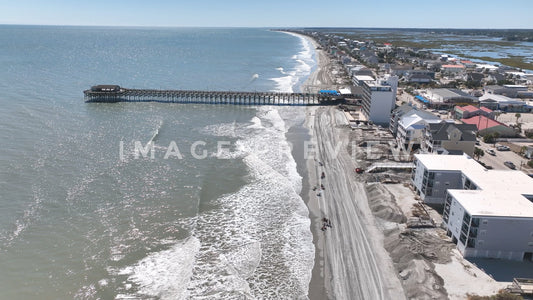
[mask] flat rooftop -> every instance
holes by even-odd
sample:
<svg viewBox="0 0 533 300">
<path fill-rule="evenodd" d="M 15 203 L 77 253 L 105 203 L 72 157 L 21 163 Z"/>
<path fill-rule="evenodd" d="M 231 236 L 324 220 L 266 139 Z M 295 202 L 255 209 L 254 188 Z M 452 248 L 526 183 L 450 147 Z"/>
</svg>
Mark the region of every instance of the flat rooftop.
<svg viewBox="0 0 533 300">
<path fill-rule="evenodd" d="M 489 216 L 510 217 L 533 218 L 533 203 L 524 197 L 517 193 L 511 194 L 501 191 L 475 190 L 448 190 L 451 196 L 455 198 L 471 216 Z"/>
<path fill-rule="evenodd" d="M 447 190 L 471 215 L 488 216 L 515 217 L 522 217 L 533 218 L 533 202 L 527 199 L 529 198 L 533 199 L 533 179 L 521 171 L 503 170 L 487 170 L 473 159 L 466 155 L 445 155 L 423 154 L 416 154 L 415 158 L 429 170 L 438 171 L 455 171 L 460 172 L 477 186 L 478 190 Z"/>
<path fill-rule="evenodd" d="M 462 173 L 478 186 L 481 190 L 502 191 L 508 194 L 522 194 L 533 195 L 533 179 L 521 171 L 503 170 L 488 170 L 484 171 L 472 170 L 464 170 Z"/>
<path fill-rule="evenodd" d="M 506 103 L 513 104 L 524 104 L 523 100 L 508 97 L 503 95 L 487 93 L 483 94 L 480 98 L 479 96 L 479 101 L 491 100 L 495 101 L 499 103 L 508 104 Z"/>
<path fill-rule="evenodd" d="M 355 78 L 356 79 L 359 81 L 374 81 L 376 80 L 372 77 L 367 75 L 356 75 Z"/>
<path fill-rule="evenodd" d="M 424 154 L 416 154 L 415 158 L 419 161 L 429 170 L 454 171 L 460 171 L 471 170 L 481 172 L 487 170 L 472 158 L 466 155 L 446 155 Z"/>
<path fill-rule="evenodd" d="M 446 155 L 424 154 L 416 154 L 415 158 L 423 164 L 428 170 L 445 171 L 460 171 L 473 182 L 482 190 L 500 191 L 504 191 L 508 193 L 533 195 L 533 179 L 521 171 L 515 170 L 487 170 L 473 159 L 466 155 Z"/>
<path fill-rule="evenodd" d="M 460 90 L 456 89 L 440 88 L 436 88 L 438 89 L 431 89 L 427 91 L 430 93 L 436 95 L 438 95 L 444 98 L 461 98 L 478 99 Z"/>
</svg>

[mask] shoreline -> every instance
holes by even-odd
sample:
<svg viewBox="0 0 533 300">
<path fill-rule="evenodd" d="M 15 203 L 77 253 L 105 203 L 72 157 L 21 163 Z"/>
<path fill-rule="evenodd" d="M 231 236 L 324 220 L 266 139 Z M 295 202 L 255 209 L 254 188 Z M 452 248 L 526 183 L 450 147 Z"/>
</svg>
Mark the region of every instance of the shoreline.
<svg viewBox="0 0 533 300">
<path fill-rule="evenodd" d="M 324 273 L 324 252 L 323 241 L 320 234 L 324 233 L 319 230 L 321 226 L 320 221 L 321 218 L 319 209 L 316 202 L 311 200 L 316 193 L 312 191 L 312 187 L 315 180 L 310 180 L 317 177 L 313 164 L 313 160 L 302 158 L 302 170 L 306 169 L 302 176 L 302 187 L 301 196 L 305 203 L 309 211 L 310 225 L 310 229 L 313 236 L 313 244 L 315 248 L 315 255 L 313 268 L 311 272 L 311 279 L 309 283 L 308 298 L 311 300 L 317 300 L 332 299 L 331 294 L 331 287 L 326 286 L 326 282 L 331 282 L 331 278 Z M 290 34 L 306 39 L 314 48 L 316 63 L 316 67 L 303 83 L 300 87 L 301 91 L 311 92 L 313 87 L 319 84 L 318 79 L 319 74 L 325 72 L 326 67 L 329 62 L 329 59 L 323 50 L 317 50 L 318 43 L 310 37 L 292 32 Z M 307 140 L 312 143 L 314 142 L 314 134 L 312 128 L 316 107 L 307 107 L 305 110 L 305 119 L 302 128 L 306 129 L 308 137 Z"/>
<path fill-rule="evenodd" d="M 379 229 L 370 210 L 364 184 L 355 180 L 352 170 L 357 166 L 346 149 L 349 131 L 336 127 L 348 124 L 342 113 L 333 108 L 307 107 L 304 126 L 309 132 L 311 145 L 315 146 L 314 157 L 306 160 L 306 172 L 304 180 L 308 189 L 302 188 L 301 196 L 308 208 L 315 249 L 315 257 L 309 289 L 308 298 L 312 300 L 325 299 L 405 299 L 405 294 L 392 260 L 383 243 L 384 237 Z M 314 71 L 302 85 L 302 90 L 307 91 L 321 86 L 330 87 L 334 86 L 335 78 L 332 79 L 331 62 L 324 50 L 317 49 L 318 44 L 311 36 L 299 35 L 311 42 L 315 49 L 317 66 Z M 333 226 L 323 230 L 323 218 L 328 218 Z M 320 187 L 315 192 L 312 187 Z M 322 184 L 326 189 L 319 189 Z M 327 177 L 322 179 L 322 173 Z"/>
</svg>

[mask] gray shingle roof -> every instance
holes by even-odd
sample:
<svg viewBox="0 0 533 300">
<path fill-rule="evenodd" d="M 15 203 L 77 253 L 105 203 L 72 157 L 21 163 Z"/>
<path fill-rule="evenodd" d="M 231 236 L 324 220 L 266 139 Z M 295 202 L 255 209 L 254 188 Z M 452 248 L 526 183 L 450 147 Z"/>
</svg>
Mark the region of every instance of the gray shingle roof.
<svg viewBox="0 0 533 300">
<path fill-rule="evenodd" d="M 456 128 L 462 132 L 461 141 L 476 141 L 476 134 L 477 128 L 475 125 L 467 124 L 443 123 L 439 123 L 437 124 L 429 124 L 430 131 L 432 134 L 433 140 L 449 140 L 449 134 Z"/>
</svg>

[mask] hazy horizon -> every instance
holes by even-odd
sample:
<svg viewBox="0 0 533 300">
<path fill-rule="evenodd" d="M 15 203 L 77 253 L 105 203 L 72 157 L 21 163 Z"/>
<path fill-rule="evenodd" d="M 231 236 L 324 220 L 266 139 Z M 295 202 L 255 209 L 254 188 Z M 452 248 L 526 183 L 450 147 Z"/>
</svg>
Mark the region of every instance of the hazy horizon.
<svg viewBox="0 0 533 300">
<path fill-rule="evenodd" d="M 177 26 L 169 25 L 105 25 L 107 24 L 97 25 L 71 24 L 53 24 L 9 23 L 0 23 L 0 26 L 39 26 L 62 27 L 88 27 L 131 28 L 200 28 L 213 29 L 236 28 L 259 28 L 279 30 L 288 29 L 353 29 L 376 30 L 496 30 L 523 30 L 528 31 L 533 30 L 533 28 L 478 28 L 456 27 L 387 27 L 355 26 L 351 27 L 343 26 L 289 26 L 285 27 L 279 26 L 217 26 L 175 25 Z"/>
</svg>

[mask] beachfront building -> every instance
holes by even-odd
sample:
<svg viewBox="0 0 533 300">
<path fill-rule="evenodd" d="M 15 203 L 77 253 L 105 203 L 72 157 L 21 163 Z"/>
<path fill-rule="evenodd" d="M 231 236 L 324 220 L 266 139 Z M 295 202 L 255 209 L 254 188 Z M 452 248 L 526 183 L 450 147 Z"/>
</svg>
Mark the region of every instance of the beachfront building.
<svg viewBox="0 0 533 300">
<path fill-rule="evenodd" d="M 374 82 L 375 82 L 376 79 L 373 76 L 369 75 L 364 75 L 354 74 L 352 78 L 353 85 L 357 87 L 360 87 L 364 85 L 365 84 L 370 84 Z"/>
<path fill-rule="evenodd" d="M 367 76 L 354 76 L 354 83 L 361 87 L 363 91 L 362 111 L 366 118 L 375 124 L 388 125 L 390 121 L 391 112 L 395 105 L 397 87 L 398 83 L 398 77 L 388 75 L 374 81 L 368 80 L 373 77 Z"/>
<path fill-rule="evenodd" d="M 428 123 L 424 129 L 422 136 L 423 140 L 421 144 L 421 148 L 425 153 L 444 154 L 466 154 L 472 157 L 474 153 L 476 138 L 476 133 L 477 129 L 475 125 L 467 124 L 457 124 L 449 122 L 442 122 L 440 123 Z"/>
<path fill-rule="evenodd" d="M 466 119 L 460 119 L 464 124 L 468 124 L 475 125 L 477 128 L 479 135 L 484 136 L 490 134 L 498 133 L 500 137 L 514 137 L 518 134 L 514 129 L 509 127 L 502 123 L 495 120 L 490 119 L 484 116 L 476 116 Z"/>
<path fill-rule="evenodd" d="M 480 108 L 470 105 L 466 105 L 468 106 L 455 106 L 454 111 L 455 120 L 456 119 L 465 119 L 481 115 L 487 117 L 491 119 L 494 119 L 494 112 L 490 109 L 486 107 L 480 107 Z"/>
<path fill-rule="evenodd" d="M 444 204 L 446 199 L 447 190 L 480 190 L 497 192 L 500 191 L 510 194 L 517 193 L 521 195 L 526 195 L 528 199 L 533 200 L 533 179 L 521 171 L 503 170 L 490 170 L 486 169 L 471 157 L 467 155 L 446 155 L 424 154 L 416 154 L 414 163 L 415 167 L 412 173 L 412 183 L 417 193 L 425 203 L 434 204 Z"/>
<path fill-rule="evenodd" d="M 416 110 L 417 108 L 412 106 L 409 102 L 398 107 L 392 111 L 390 120 L 389 125 L 389 131 L 392 133 L 393 137 L 397 137 L 398 123 L 399 119 L 404 115 L 409 112 L 413 110 Z"/>
<path fill-rule="evenodd" d="M 464 189 L 449 189 L 446 196 L 443 214 L 443 223 L 448 235 L 457 246 L 458 250 L 466 257 L 477 257 L 516 260 L 532 260 L 533 246 L 533 179 L 520 171 L 512 171 L 494 170 L 474 171 L 464 170 L 463 175 Z"/>
<path fill-rule="evenodd" d="M 405 149 L 412 147 L 409 149 L 418 149 L 423 140 L 423 132 L 427 124 L 436 124 L 444 122 L 439 117 L 429 112 L 416 110 L 411 110 L 399 118 L 398 122 L 396 138 L 397 144 L 402 146 Z"/>
<path fill-rule="evenodd" d="M 436 108 L 450 108 L 456 105 L 466 105 L 478 102 L 477 101 L 477 98 L 470 95 L 462 91 L 457 89 L 452 89 L 440 88 L 438 89 L 429 89 L 426 94 L 426 98 L 429 102 L 430 106 Z"/>
<path fill-rule="evenodd" d="M 463 189 L 462 171 L 468 169 L 481 171 L 485 169 L 468 155 L 446 155 L 424 154 L 416 154 L 414 163 L 415 167 L 411 175 L 413 187 L 424 203 L 443 205 L 445 201 L 446 195 L 448 189 Z"/>
</svg>

